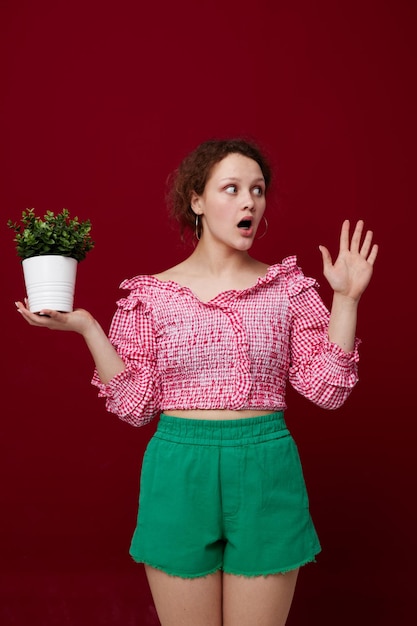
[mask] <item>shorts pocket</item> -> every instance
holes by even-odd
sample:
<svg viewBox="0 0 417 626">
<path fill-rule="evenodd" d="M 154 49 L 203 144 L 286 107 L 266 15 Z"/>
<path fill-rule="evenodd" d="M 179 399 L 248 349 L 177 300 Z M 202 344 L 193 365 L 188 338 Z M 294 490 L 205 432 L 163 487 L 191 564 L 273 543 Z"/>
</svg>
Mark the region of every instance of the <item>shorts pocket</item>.
<svg viewBox="0 0 417 626">
<path fill-rule="evenodd" d="M 308 508 L 309 504 L 307 491 L 297 446 L 291 435 L 265 442 L 262 455 L 262 475 L 261 479 L 262 507 L 266 509 L 271 507 L 283 509 L 295 507 L 295 509 Z"/>
</svg>

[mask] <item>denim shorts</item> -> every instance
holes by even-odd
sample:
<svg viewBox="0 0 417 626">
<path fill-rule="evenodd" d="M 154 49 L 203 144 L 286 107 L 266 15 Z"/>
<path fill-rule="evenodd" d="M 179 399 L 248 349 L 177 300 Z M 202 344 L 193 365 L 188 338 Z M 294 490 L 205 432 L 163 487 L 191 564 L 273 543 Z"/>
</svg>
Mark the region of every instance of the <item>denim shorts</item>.
<svg viewBox="0 0 417 626">
<path fill-rule="evenodd" d="M 182 418 L 163 414 L 145 452 L 142 469 L 137 526 L 132 539 L 130 554 L 135 561 L 144 563 L 172 575 L 187 578 L 203 577 L 218 570 L 248 577 L 288 572 L 314 560 L 321 548 L 309 512 L 308 497 L 296 445 L 286 426 L 282 411 L 257 417 L 218 421 Z"/>
</svg>

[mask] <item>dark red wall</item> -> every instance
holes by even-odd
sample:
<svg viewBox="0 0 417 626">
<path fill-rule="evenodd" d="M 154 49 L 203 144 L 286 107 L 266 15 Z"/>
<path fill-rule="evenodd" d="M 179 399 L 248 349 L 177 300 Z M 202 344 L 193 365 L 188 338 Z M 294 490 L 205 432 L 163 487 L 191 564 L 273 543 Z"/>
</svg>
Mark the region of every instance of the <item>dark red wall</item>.
<svg viewBox="0 0 417 626">
<path fill-rule="evenodd" d="M 381 246 L 375 276 L 361 304 L 358 334 L 362 337 L 360 382 L 345 406 L 337 412 L 322 411 L 290 391 L 287 418 L 302 453 L 313 513 L 324 549 L 316 565 L 303 569 L 289 626 L 409 625 L 415 616 L 411 609 L 415 560 L 415 345 L 415 150 L 416 70 L 415 3 L 404 1 L 211 1 L 165 3 L 29 0 L 3 0 L 0 6 L 1 115 L 0 175 L 2 304 L 2 416 L 0 428 L 0 623 L 6 625 L 157 624 L 141 568 L 132 564 L 127 553 L 135 518 L 141 455 L 155 425 L 137 430 L 107 413 L 91 385 L 92 361 L 79 337 L 30 328 L 18 316 L 12 303 L 24 295 L 21 269 L 5 220 L 18 218 L 23 208 L 59 210 L 63 207 L 93 222 L 96 248 L 79 267 L 76 304 L 91 310 L 107 330 L 123 277 L 163 270 L 187 255 L 166 215 L 164 204 L 165 179 L 181 158 L 201 141 L 212 136 L 251 135 L 265 147 L 276 169 L 277 181 L 268 203 L 269 233 L 253 250 L 262 260 L 273 263 L 295 252 L 305 272 L 318 278 L 327 304 L 331 295 L 321 274 L 320 242 L 336 251 L 339 228 L 344 217 L 365 219 Z"/>
</svg>

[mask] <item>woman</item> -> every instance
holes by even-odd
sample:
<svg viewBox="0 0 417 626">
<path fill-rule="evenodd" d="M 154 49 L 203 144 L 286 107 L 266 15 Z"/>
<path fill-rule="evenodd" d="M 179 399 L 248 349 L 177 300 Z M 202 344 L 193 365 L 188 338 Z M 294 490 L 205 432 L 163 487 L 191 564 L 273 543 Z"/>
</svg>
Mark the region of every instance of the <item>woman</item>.
<svg viewBox="0 0 417 626">
<path fill-rule="evenodd" d="M 130 550 L 134 560 L 144 563 L 161 626 L 254 626 L 284 626 L 290 609 L 299 567 L 314 560 L 321 548 L 308 510 L 308 500 L 296 446 L 284 423 L 286 380 L 317 405 L 334 410 L 344 402 L 357 380 L 357 342 L 355 335 L 358 302 L 370 279 L 377 253 L 370 230 L 363 235 L 363 222 L 358 222 L 350 239 L 348 220 L 342 224 L 339 255 L 334 264 L 327 248 L 320 246 L 325 276 L 335 293 L 330 314 L 318 296 L 315 280 L 304 277 L 293 256 L 270 267 L 248 255 L 260 225 L 268 226 L 264 218 L 265 200 L 271 177 L 268 163 L 255 145 L 239 139 L 205 141 L 184 160 L 172 179 L 171 197 L 173 212 L 183 231 L 190 228 L 197 240 L 193 253 L 181 263 L 156 276 L 139 276 L 121 284 L 131 294 L 119 301 L 108 338 L 96 320 L 84 309 L 67 314 L 46 310 L 43 316 L 33 314 L 20 302 L 17 309 L 31 325 L 78 332 L 83 336 L 96 364 L 93 380 L 108 409 L 137 427 L 161 413 L 156 433 L 149 444 L 143 460 L 138 521 Z"/>
</svg>

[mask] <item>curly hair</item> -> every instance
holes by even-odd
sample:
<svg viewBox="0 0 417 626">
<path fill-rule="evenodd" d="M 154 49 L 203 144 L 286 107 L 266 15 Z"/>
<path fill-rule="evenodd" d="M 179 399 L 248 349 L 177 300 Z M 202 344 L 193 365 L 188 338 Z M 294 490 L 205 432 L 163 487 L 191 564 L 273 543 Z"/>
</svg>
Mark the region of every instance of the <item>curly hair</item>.
<svg viewBox="0 0 417 626">
<path fill-rule="evenodd" d="M 192 193 L 200 195 L 204 192 L 205 186 L 214 165 L 230 154 L 241 154 L 257 162 L 264 176 L 266 189 L 270 186 L 272 175 L 268 161 L 254 142 L 239 138 L 235 139 L 212 139 L 201 143 L 198 147 L 185 157 L 177 169 L 168 177 L 168 186 L 167 201 L 171 214 L 180 224 L 181 237 L 184 238 L 184 234 L 188 229 L 194 232 L 195 226 L 195 215 L 190 205 Z"/>
</svg>

